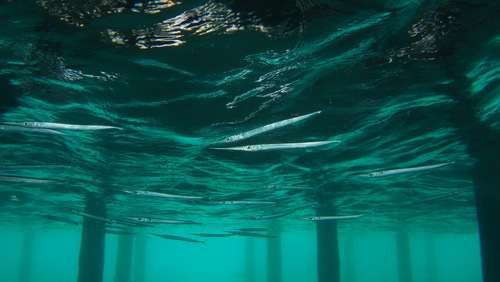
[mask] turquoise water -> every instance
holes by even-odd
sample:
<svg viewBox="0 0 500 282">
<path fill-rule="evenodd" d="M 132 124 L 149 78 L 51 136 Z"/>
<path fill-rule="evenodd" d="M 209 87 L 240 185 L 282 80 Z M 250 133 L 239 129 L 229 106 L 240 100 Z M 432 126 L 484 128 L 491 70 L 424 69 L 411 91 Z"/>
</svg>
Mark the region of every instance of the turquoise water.
<svg viewBox="0 0 500 282">
<path fill-rule="evenodd" d="M 115 281 L 116 273 L 131 273 L 131 281 L 267 281 L 267 249 L 273 240 L 280 240 L 282 281 L 316 281 L 316 223 L 299 218 L 314 216 L 321 207 L 333 207 L 336 213 L 319 216 L 364 216 L 338 221 L 341 281 L 399 281 L 396 234 L 403 231 L 409 239 L 412 281 L 481 281 L 480 253 L 472 175 L 474 159 L 468 152 L 467 140 L 488 137 L 466 131 L 473 119 L 497 134 L 500 128 L 499 101 L 498 4 L 494 1 L 451 2 L 445 1 L 284 1 L 268 3 L 257 1 L 146 1 L 123 4 L 119 1 L 11 1 L 0 4 L 0 88 L 2 92 L 0 102 L 0 210 L 2 214 L 0 271 L 4 281 L 77 281 L 83 225 L 102 233 L 105 221 L 132 235 L 105 234 L 103 281 Z M 341 142 L 314 147 L 256 151 L 220 150 L 213 149 L 251 145 L 335 141 Z M 232 143 L 212 143 L 234 135 L 317 111 L 309 118 Z M 239 228 L 267 228 L 259 233 L 281 238 L 258 238 L 245 236 L 201 237 L 195 233 L 226 234 Z M 374 172 L 434 165 L 447 164 L 439 168 L 372 178 L 358 176 Z M 148 227 L 132 225 L 127 217 L 186 220 L 202 224 L 176 224 L 150 223 Z M 182 199 L 130 194 L 136 190 L 199 197 L 203 199 Z M 130 236 L 133 252 L 118 255 L 118 241 Z M 101 130 L 71 130 L 65 125 L 94 125 L 119 127 Z M 204 241 L 199 243 L 160 238 L 150 233 L 184 237 Z M 131 257 L 131 267 L 116 268 L 117 257 Z M 23 122 L 59 123 L 54 127 L 26 127 Z M 222 201 L 257 201 L 270 203 L 227 205 Z M 313 189 L 272 190 L 269 185 L 300 187 Z M 286 213 L 278 218 L 265 220 L 242 219 Z M 93 214 L 85 208 L 95 204 L 100 214 Z M 480 148 L 486 154 L 491 147 Z"/>
</svg>

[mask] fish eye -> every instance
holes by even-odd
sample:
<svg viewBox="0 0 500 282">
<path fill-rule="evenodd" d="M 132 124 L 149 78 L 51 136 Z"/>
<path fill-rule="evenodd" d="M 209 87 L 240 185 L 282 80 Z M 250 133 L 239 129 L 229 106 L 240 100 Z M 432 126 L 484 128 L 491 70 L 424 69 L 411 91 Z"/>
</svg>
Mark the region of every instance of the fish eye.
<svg viewBox="0 0 500 282">
<path fill-rule="evenodd" d="M 28 122 L 24 122 L 23 124 L 24 126 L 28 126 L 30 124 Z"/>
</svg>

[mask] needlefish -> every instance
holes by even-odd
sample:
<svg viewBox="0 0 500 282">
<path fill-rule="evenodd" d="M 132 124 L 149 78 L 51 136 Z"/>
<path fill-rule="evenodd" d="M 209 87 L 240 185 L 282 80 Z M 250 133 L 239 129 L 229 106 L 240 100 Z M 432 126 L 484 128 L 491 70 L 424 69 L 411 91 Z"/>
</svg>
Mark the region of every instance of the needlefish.
<svg viewBox="0 0 500 282">
<path fill-rule="evenodd" d="M 308 216 L 310 217 L 298 218 L 300 219 L 312 221 L 316 221 L 333 220 L 351 219 L 358 218 L 367 215 L 371 213 L 367 213 L 365 214 L 361 214 L 342 216 Z"/>
<path fill-rule="evenodd" d="M 252 130 L 241 133 L 231 136 L 227 137 L 224 139 L 215 141 L 208 144 L 227 143 L 234 142 L 246 139 L 254 136 L 260 134 L 292 124 L 303 120 L 311 117 L 322 112 L 318 111 L 312 113 L 292 118 L 265 125 Z"/>
<path fill-rule="evenodd" d="M 212 233 L 189 233 L 192 235 L 203 237 L 225 237 L 232 236 L 235 234 L 228 234 Z"/>
<path fill-rule="evenodd" d="M 299 209 L 298 208 L 282 213 L 275 214 L 269 215 L 265 215 L 246 217 L 240 219 L 243 219 L 259 220 L 272 219 L 282 217 L 293 213 Z"/>
<path fill-rule="evenodd" d="M 4 124 L 21 127 L 32 128 L 49 129 L 51 130 L 56 129 L 79 130 L 105 130 L 114 129 L 123 130 L 123 128 L 113 126 L 95 125 L 88 125 L 66 124 L 62 123 L 42 122 L 6 122 L 2 124 Z"/>
<path fill-rule="evenodd" d="M 29 183 L 54 183 L 59 181 L 53 180 L 36 178 L 22 177 L 18 176 L 0 175 L 0 181 L 14 182 Z"/>
<path fill-rule="evenodd" d="M 131 223 L 119 220 L 101 217 L 83 212 L 75 209 L 63 207 L 60 207 L 71 213 L 96 220 L 110 224 L 121 224 L 131 226 L 142 226 L 153 227 L 149 225 L 145 225 L 137 223 Z"/>
<path fill-rule="evenodd" d="M 441 194 L 425 198 L 411 203 L 412 204 L 420 203 L 425 202 L 441 199 L 450 197 L 454 196 L 463 192 L 465 192 L 465 190 L 457 190 L 459 191 L 454 191 Z"/>
<path fill-rule="evenodd" d="M 203 199 L 206 197 L 198 196 L 178 195 L 158 192 L 141 190 L 116 190 L 119 191 L 129 194 L 145 196 L 154 197 L 168 198 L 187 199 Z"/>
<path fill-rule="evenodd" d="M 47 134 L 60 135 L 69 136 L 68 134 L 55 130 L 50 129 L 38 128 L 27 128 L 23 126 L 8 125 L 4 123 L 5 124 L 0 124 L 0 131 L 8 131 L 25 132 L 32 133 L 30 132 L 39 133 L 43 133 Z"/>
<path fill-rule="evenodd" d="M 277 202 L 271 201 L 217 201 L 212 203 L 230 205 L 260 205 L 273 204 L 277 204 Z"/>
<path fill-rule="evenodd" d="M 317 190 L 316 188 L 301 186 L 295 186 L 277 185 L 266 185 L 264 186 L 259 186 L 259 187 L 272 190 Z"/>
<path fill-rule="evenodd" d="M 449 162 L 433 165 L 414 167 L 407 168 L 395 169 L 380 171 L 371 172 L 366 174 L 356 175 L 353 176 L 366 177 L 373 178 L 399 174 L 417 172 L 429 170 L 449 165 L 454 163 L 454 161 L 449 161 Z"/>
<path fill-rule="evenodd" d="M 139 222 L 144 223 L 154 223 L 173 224 L 202 224 L 197 222 L 187 220 L 183 220 L 163 219 L 154 218 L 140 217 L 132 217 L 124 216 L 123 218 L 129 219 L 130 220 Z"/>
<path fill-rule="evenodd" d="M 329 144 L 334 143 L 339 143 L 342 141 L 336 140 L 331 141 L 320 141 L 314 142 L 292 143 L 265 144 L 249 145 L 234 147 L 212 147 L 209 149 L 224 150 L 249 151 L 257 151 L 276 150 L 289 149 L 304 148 L 315 147 Z"/>
<path fill-rule="evenodd" d="M 242 236 L 254 237 L 269 238 L 276 238 L 278 237 L 273 235 L 269 235 L 263 234 L 250 232 L 236 231 L 224 231 L 235 235 Z"/>
<path fill-rule="evenodd" d="M 78 222 L 73 220 L 61 217 L 50 215 L 37 215 L 37 216 L 45 218 L 53 221 L 57 221 L 61 222 L 68 223 L 72 224 L 76 226 L 79 224 Z"/>
<path fill-rule="evenodd" d="M 184 241 L 198 243 L 204 243 L 204 241 L 201 241 L 189 238 L 178 236 L 164 234 L 160 234 L 150 233 L 150 234 L 163 238 L 167 239 L 176 240 Z"/>
</svg>

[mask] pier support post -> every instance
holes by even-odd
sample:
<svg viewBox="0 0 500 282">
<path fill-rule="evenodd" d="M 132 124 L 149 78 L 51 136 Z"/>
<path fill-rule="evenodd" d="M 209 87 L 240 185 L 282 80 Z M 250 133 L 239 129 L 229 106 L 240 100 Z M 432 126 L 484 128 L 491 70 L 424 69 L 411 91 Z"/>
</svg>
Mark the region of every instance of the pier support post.
<svg viewBox="0 0 500 282">
<path fill-rule="evenodd" d="M 268 234 L 270 235 L 277 236 L 277 238 L 269 238 L 267 241 L 267 282 L 282 282 L 282 267 L 281 244 L 281 234 L 282 228 L 279 222 L 273 221 L 269 225 L 269 229 Z"/>
<path fill-rule="evenodd" d="M 426 281 L 429 282 L 436 282 L 440 280 L 438 279 L 437 266 L 436 255 L 434 239 L 433 237 L 430 237 L 425 240 L 425 248 L 426 256 L 425 254 L 426 259 L 425 261 L 427 277 Z"/>
<path fill-rule="evenodd" d="M 23 243 L 21 255 L 19 274 L 19 282 L 27 282 L 31 281 L 32 265 L 33 261 L 34 235 L 34 230 L 23 230 Z"/>
<path fill-rule="evenodd" d="M 404 282 L 409 282 L 413 281 L 412 278 L 411 264 L 410 249 L 409 243 L 408 236 L 407 232 L 403 230 L 399 230 L 396 234 L 396 242 L 397 246 L 396 247 L 397 251 L 398 267 L 399 281 Z"/>
<path fill-rule="evenodd" d="M 135 239 L 134 265 L 133 272 L 134 282 L 144 282 L 145 280 L 146 271 L 147 245 L 146 238 L 144 235 L 144 231 L 140 231 L 137 235 Z"/>
<path fill-rule="evenodd" d="M 338 238 L 337 221 L 332 220 L 330 221 L 317 221 L 316 231 L 317 237 L 317 266 L 318 282 L 340 282 L 340 264 L 338 242 Z M 328 206 L 320 206 L 317 211 L 317 215 L 331 215 L 335 214 L 335 208 Z"/>
<path fill-rule="evenodd" d="M 356 280 L 356 272 L 355 255 L 354 240 L 351 235 L 347 240 L 344 241 L 345 250 L 343 260 L 342 259 L 345 273 L 344 272 L 345 281 L 351 282 L 355 282 Z"/>
<path fill-rule="evenodd" d="M 492 147 L 490 152 L 490 156 L 478 159 L 473 169 L 473 174 L 478 222 L 481 251 L 483 279 L 484 282 L 493 282 L 500 281 L 500 226 L 499 222 L 500 216 L 500 191 L 498 188 L 500 185 L 500 143 L 496 142 L 496 148 Z"/>
<path fill-rule="evenodd" d="M 104 231 L 105 227 L 103 223 L 90 218 L 84 217 L 83 219 L 81 240 L 79 260 L 79 265 L 78 282 L 99 282 L 103 281 L 104 257 L 105 235 Z M 107 210 L 104 201 L 88 194 L 85 201 L 85 213 L 105 218 Z"/>
<path fill-rule="evenodd" d="M 115 274 L 115 282 L 131 282 L 131 267 L 132 261 L 133 241 L 134 237 L 130 235 L 120 235 L 118 242 L 118 247 L 116 259 Z"/>
<path fill-rule="evenodd" d="M 255 280 L 255 238 L 249 238 L 246 238 L 245 245 L 245 277 L 244 281 L 247 282 L 254 282 Z"/>
</svg>

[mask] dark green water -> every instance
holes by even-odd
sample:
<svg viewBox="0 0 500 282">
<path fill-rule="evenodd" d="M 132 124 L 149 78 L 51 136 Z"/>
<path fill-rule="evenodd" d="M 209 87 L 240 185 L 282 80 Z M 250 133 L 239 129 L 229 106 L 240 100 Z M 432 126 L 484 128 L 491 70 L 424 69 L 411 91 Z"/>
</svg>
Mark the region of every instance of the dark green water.
<svg viewBox="0 0 500 282">
<path fill-rule="evenodd" d="M 334 207 L 336 216 L 367 215 L 338 222 L 341 281 L 397 281 L 402 258 L 398 256 L 397 234 L 408 234 L 412 281 L 481 281 L 481 261 L 471 168 L 476 160 L 467 153 L 467 139 L 486 138 L 464 130 L 473 119 L 496 134 L 500 128 L 499 101 L 500 62 L 499 7 L 497 1 L 384 1 L 203 1 L 147 1 L 122 4 L 118 1 L 2 1 L 0 5 L 0 124 L 0 211 L 2 215 L 0 238 L 2 281 L 77 281 L 82 222 L 85 217 L 68 209 L 84 212 L 86 202 L 97 202 L 105 211 L 100 217 L 126 221 L 126 216 L 194 221 L 201 224 L 173 224 L 151 223 L 149 228 L 112 223 L 133 235 L 105 234 L 104 281 L 129 281 L 115 273 L 131 273 L 131 281 L 267 281 L 267 248 L 269 241 L 280 240 L 282 281 L 316 281 L 316 223 L 299 218 L 314 216 L 320 207 Z M 233 143 L 213 144 L 209 143 L 266 125 L 321 110 L 311 118 Z M 342 141 L 316 147 L 258 151 L 215 150 L 210 148 L 266 144 L 313 142 L 329 140 Z M 119 129 L 89 130 L 58 129 L 54 132 L 7 124 L 17 122 L 48 122 L 64 124 L 115 126 Z M 200 237 L 193 233 L 227 233 L 238 228 L 267 228 L 275 238 L 256 238 L 244 236 Z M 377 171 L 433 165 L 454 162 L 431 170 L 373 178 L 357 176 Z M 122 191 L 140 190 L 200 197 L 204 199 L 176 199 L 127 194 Z M 174 235 L 199 240 L 204 244 L 159 238 L 150 233 Z M 270 190 L 262 187 L 270 185 L 308 187 L 316 190 Z M 220 201 L 262 201 L 276 204 L 226 205 Z M 247 217 L 278 214 L 295 211 L 273 220 L 241 219 Z M 487 143 L 479 149 L 484 155 L 499 144 Z M 42 217 L 49 215 L 74 221 L 79 225 Z M 116 259 L 130 256 L 131 267 Z M 103 220 L 90 219 L 102 231 Z M 459 194 L 429 199 L 455 190 Z M 132 255 L 124 250 L 132 243 Z"/>
</svg>

